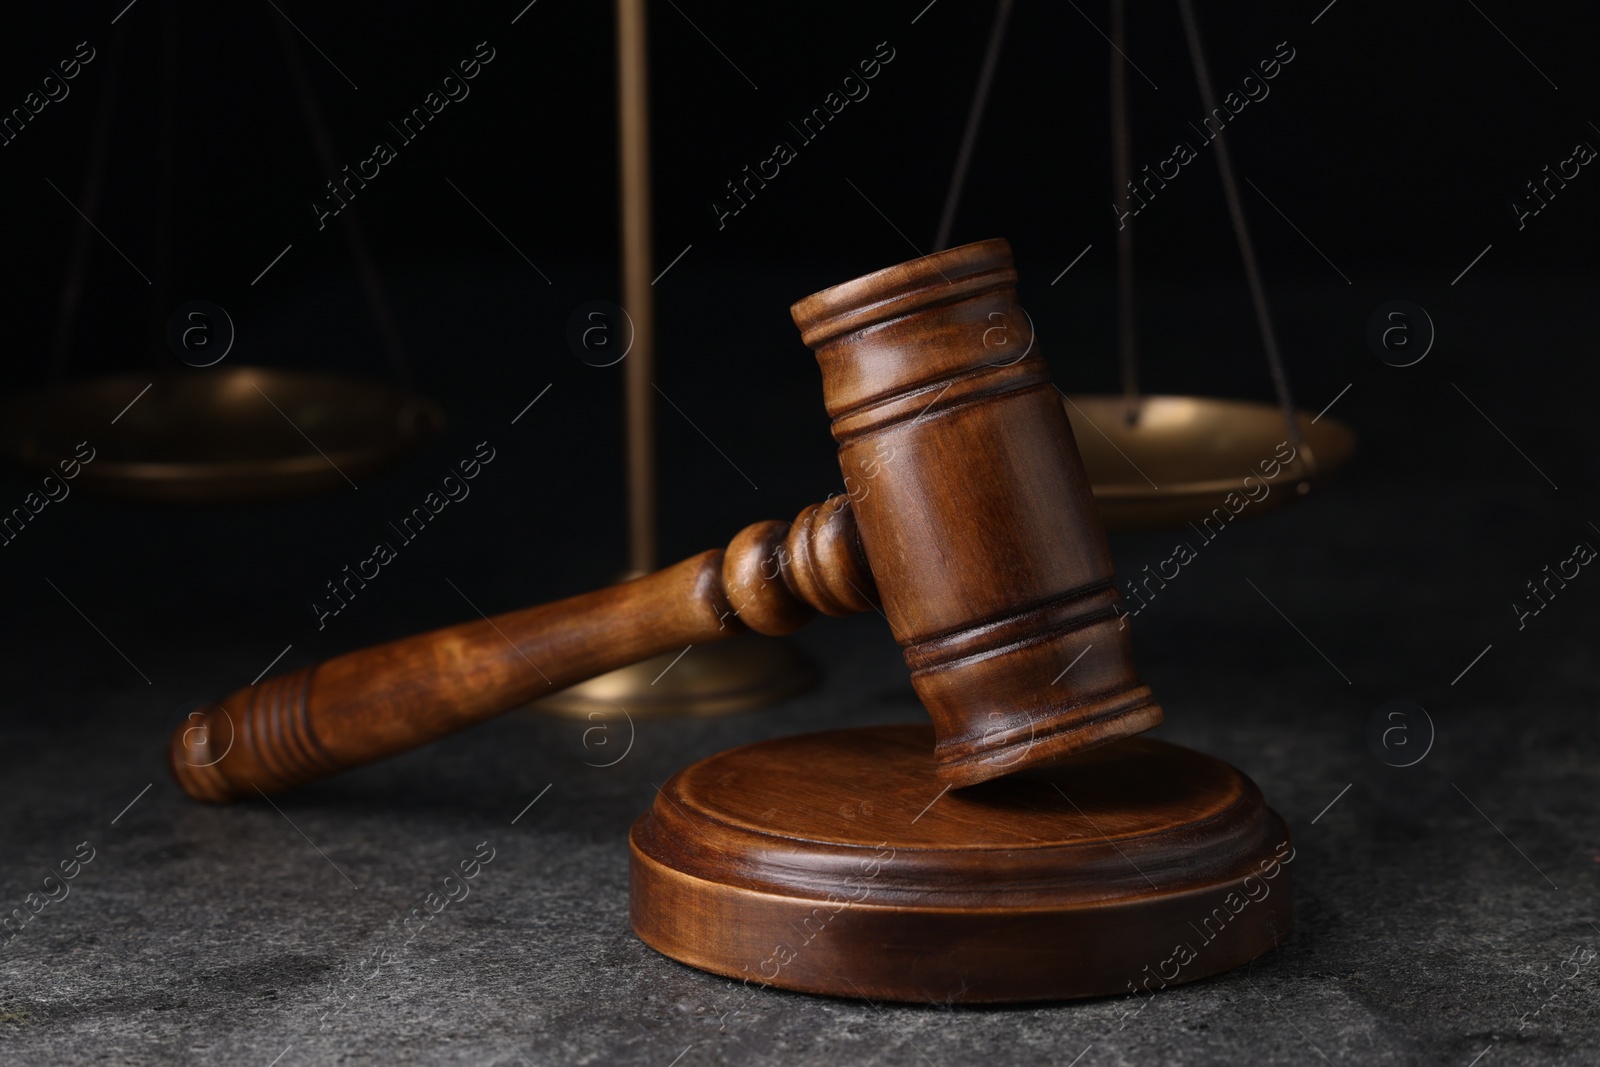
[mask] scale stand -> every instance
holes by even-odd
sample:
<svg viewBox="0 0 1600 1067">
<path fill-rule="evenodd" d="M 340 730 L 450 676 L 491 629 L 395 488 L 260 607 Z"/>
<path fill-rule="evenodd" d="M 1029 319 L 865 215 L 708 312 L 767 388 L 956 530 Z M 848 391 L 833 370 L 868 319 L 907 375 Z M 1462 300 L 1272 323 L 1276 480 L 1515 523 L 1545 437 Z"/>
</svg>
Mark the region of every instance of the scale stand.
<svg viewBox="0 0 1600 1067">
<path fill-rule="evenodd" d="M 654 292 L 652 281 L 647 25 L 645 0 L 616 0 L 623 303 L 633 327 L 633 343 L 625 361 L 628 508 L 630 570 L 622 580 L 649 573 L 658 567 L 654 414 Z M 813 687 L 819 677 L 816 667 L 783 639 L 751 637 L 666 654 L 581 683 L 533 704 L 532 708 L 578 718 L 609 716 L 620 710 L 635 717 L 722 715 L 768 705 Z"/>
</svg>

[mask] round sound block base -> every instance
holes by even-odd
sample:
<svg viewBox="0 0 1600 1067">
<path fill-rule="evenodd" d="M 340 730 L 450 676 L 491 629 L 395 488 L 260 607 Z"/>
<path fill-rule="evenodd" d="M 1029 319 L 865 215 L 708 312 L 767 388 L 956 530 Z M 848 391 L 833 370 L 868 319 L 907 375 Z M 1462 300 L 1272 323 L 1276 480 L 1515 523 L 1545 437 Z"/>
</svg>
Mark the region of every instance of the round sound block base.
<svg viewBox="0 0 1600 1067">
<path fill-rule="evenodd" d="M 631 831 L 631 922 L 642 941 L 677 961 L 751 984 L 871 1000 L 960 1003 L 1054 1000 L 1157 990 L 1243 965 L 1289 935 L 1291 918 L 1290 865 L 1294 855 L 1285 825 L 1251 781 L 1225 762 L 1145 737 L 1116 742 L 1042 769 L 955 791 L 937 779 L 931 727 L 896 724 L 763 741 L 701 760 L 671 778 Z"/>
</svg>

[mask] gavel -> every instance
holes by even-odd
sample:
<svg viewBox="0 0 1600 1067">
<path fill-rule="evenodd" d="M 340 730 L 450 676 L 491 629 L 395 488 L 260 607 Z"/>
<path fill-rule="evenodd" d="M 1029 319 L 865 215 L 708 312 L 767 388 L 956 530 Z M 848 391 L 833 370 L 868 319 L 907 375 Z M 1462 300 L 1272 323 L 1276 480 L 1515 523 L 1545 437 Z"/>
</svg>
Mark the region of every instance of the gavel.
<svg viewBox="0 0 1600 1067">
<path fill-rule="evenodd" d="M 933 720 L 938 776 L 958 788 L 1005 775 L 1141 732 L 1161 722 L 1162 711 L 1135 671 L 1106 538 L 1062 403 L 1017 300 L 1010 245 L 998 238 L 955 248 L 863 276 L 800 300 L 790 312 L 822 370 L 824 396 L 848 492 L 802 510 L 794 522 L 763 521 L 744 528 L 728 544 L 621 585 L 356 651 L 240 690 L 176 729 L 168 749 L 172 773 L 190 796 L 213 803 L 282 790 L 422 745 L 580 681 L 673 649 L 719 641 L 747 631 L 779 636 L 796 631 L 818 612 L 838 616 L 878 607 L 904 651 L 914 689 Z"/>
</svg>

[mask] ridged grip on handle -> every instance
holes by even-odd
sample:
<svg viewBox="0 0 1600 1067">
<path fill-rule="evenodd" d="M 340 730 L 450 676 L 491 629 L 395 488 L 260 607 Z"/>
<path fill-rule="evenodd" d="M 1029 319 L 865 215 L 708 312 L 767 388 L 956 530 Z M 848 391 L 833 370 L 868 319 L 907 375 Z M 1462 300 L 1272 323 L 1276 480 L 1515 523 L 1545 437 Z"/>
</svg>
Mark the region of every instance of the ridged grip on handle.
<svg viewBox="0 0 1600 1067">
<path fill-rule="evenodd" d="M 243 689 L 175 730 L 169 748 L 170 769 L 183 789 L 197 799 L 222 803 L 256 792 L 272 793 L 413 748 L 580 681 L 675 648 L 718 641 L 749 630 L 778 636 L 799 628 L 818 610 L 839 616 L 874 605 L 875 593 L 847 501 L 840 499 L 805 510 L 795 524 L 760 522 L 739 533 L 727 551 L 713 549 L 637 580 L 562 600 L 360 650 Z"/>
</svg>

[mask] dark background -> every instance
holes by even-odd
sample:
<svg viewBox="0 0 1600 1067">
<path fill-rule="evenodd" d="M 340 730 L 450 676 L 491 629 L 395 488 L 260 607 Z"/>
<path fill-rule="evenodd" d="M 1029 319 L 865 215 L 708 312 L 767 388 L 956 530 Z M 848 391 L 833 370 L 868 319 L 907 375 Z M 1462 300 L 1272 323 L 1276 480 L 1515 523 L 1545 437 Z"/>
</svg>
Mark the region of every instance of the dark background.
<svg viewBox="0 0 1600 1067">
<path fill-rule="evenodd" d="M 1517 236 L 1507 200 L 1593 130 L 1592 22 L 1577 8 L 1340 0 L 1312 26 L 1325 1 L 1199 5 L 1219 96 L 1286 40 L 1297 52 L 1262 103 L 1240 115 L 1233 139 L 1239 166 L 1352 278 L 1383 270 L 1416 270 L 1418 284 L 1447 281 L 1489 241 L 1502 241 L 1491 268 L 1547 271 L 1586 264 L 1576 234 L 1593 226 L 1596 201 L 1576 181 L 1558 211 Z M 920 247 L 930 243 L 990 24 L 991 5 L 939 0 L 912 26 L 918 5 L 664 5 L 651 16 L 658 259 L 696 242 L 700 264 L 815 261 L 821 284 L 901 255 L 905 244 L 845 183 L 851 179 Z M 302 122 L 279 42 L 280 15 L 267 2 L 219 6 L 141 0 L 112 27 L 104 4 L 11 15 L 3 47 L 7 109 L 84 38 L 100 52 L 63 104 L 52 104 L 3 156 L 9 238 L 18 251 L 7 294 L 21 306 L 48 306 L 63 268 L 73 215 L 44 182 L 77 196 L 91 121 L 121 48 L 103 230 L 149 274 L 159 213 L 170 210 L 174 291 L 207 293 L 247 322 L 312 273 L 349 274 L 339 239 L 314 229 L 309 204 L 326 178 Z M 510 27 L 518 3 L 280 6 L 338 68 L 293 32 L 343 164 L 365 157 L 376 139 L 482 39 L 498 52 L 464 103 L 453 106 L 362 195 L 356 209 L 388 270 L 419 263 L 521 264 L 443 180 L 457 183 L 536 262 L 609 264 L 616 242 L 612 6 L 540 0 Z M 1103 5 L 1017 4 L 955 240 L 1006 234 L 1046 281 L 1086 243 L 1110 241 L 1107 51 Z M 1133 3 L 1127 18 L 1135 166 L 1163 158 L 1202 113 L 1174 5 Z M 1202 159 L 1139 224 L 1143 271 L 1183 280 L 1233 268 L 1214 165 Z M 753 164 L 882 40 L 897 59 L 751 208 L 718 233 L 709 202 L 745 163 Z M 1253 201 L 1263 258 L 1276 276 L 1328 280 L 1328 267 L 1260 201 Z M 143 305 L 124 264 L 105 248 L 89 301 L 108 325 Z M 174 55 L 170 185 L 163 187 L 163 47 Z M 297 252 L 270 287 L 247 292 L 249 280 L 290 240 Z M 22 350 L 48 343 L 48 319 L 17 315 L 14 340 Z M 85 336 L 85 354 L 127 349 L 125 330 Z M 1084 261 L 1078 283 L 1110 279 L 1108 254 Z"/>
<path fill-rule="evenodd" d="M 636 757 L 590 791 L 572 727 L 511 716 L 441 746 L 336 780 L 284 803 L 306 830 L 354 870 L 393 884 L 357 914 L 284 886 L 264 919 L 242 878 L 299 877 L 302 845 L 264 805 L 200 810 L 181 796 L 161 768 L 167 731 L 193 706 L 247 684 L 287 644 L 276 672 L 381 640 L 597 587 L 624 566 L 621 367 L 581 362 L 566 339 L 571 315 L 591 299 L 618 300 L 612 5 L 604 2 L 203 5 L 139 1 L 29 8 L 8 14 L 0 33 L 0 109 L 16 106 L 57 61 L 87 39 L 99 55 L 1 154 L 4 332 L 0 332 L 0 393 L 45 386 L 92 128 L 109 94 L 115 104 L 89 271 L 61 375 L 205 373 L 182 367 L 160 339 L 179 303 L 200 298 L 231 312 L 239 337 L 226 365 L 317 366 L 394 380 L 336 219 L 320 233 L 310 206 L 331 174 L 318 163 L 279 42 L 287 16 L 341 165 L 361 159 L 480 40 L 497 50 L 469 96 L 451 105 L 372 182 L 345 216 L 356 216 L 389 291 L 414 385 L 445 407 L 446 432 L 359 488 L 281 504 L 185 509 L 112 502 L 75 490 L 0 550 L 6 607 L 0 853 L 46 864 L 153 780 L 95 906 L 39 937 L 19 967 L 102 935 L 104 908 L 131 945 L 150 946 L 209 914 L 216 945 L 297 930 L 302 957 L 258 959 L 211 1002 L 183 990 L 209 984 L 182 958 L 165 974 L 129 972 L 164 996 L 192 996 L 215 1021 L 262 987 L 312 988 L 323 940 L 379 926 L 410 890 L 411 828 L 434 845 L 492 808 L 515 812 L 548 779 L 564 805 L 518 860 L 530 887 L 548 876 L 588 927 L 552 939 L 562 950 L 601 931 L 635 982 L 627 996 L 649 999 L 663 984 L 659 961 L 627 934 L 622 835 L 657 783 L 686 761 L 757 736 L 855 720 L 917 717 L 897 652 L 877 617 L 820 624 L 803 635 L 828 680 L 821 696 L 713 724 L 657 723 Z M 1270 972 L 1288 1010 L 1338 1061 L 1466 1063 L 1536 1003 L 1521 979 L 1587 936 L 1595 879 L 1594 595 L 1581 579 L 1523 632 L 1508 605 L 1585 537 L 1595 542 L 1597 177 L 1587 168 L 1520 232 L 1510 206 L 1523 184 L 1585 142 L 1596 145 L 1594 14 L 1576 6 L 1311 0 L 1198 5 L 1219 93 L 1286 42 L 1297 51 L 1227 132 L 1298 404 L 1351 424 L 1361 444 L 1350 466 L 1296 507 L 1240 525 L 1137 624 L 1140 669 L 1169 709 L 1167 736 L 1236 762 L 1259 781 L 1305 845 L 1297 939 Z M 841 487 L 816 372 L 787 307 L 812 291 L 929 251 L 994 9 L 966 2 L 651 5 L 661 551 L 665 560 L 724 544 L 743 524 L 786 517 Z M 1010 238 L 1020 289 L 1057 380 L 1072 393 L 1115 390 L 1113 222 L 1105 10 L 1099 5 L 1018 3 L 952 239 Z M 1185 168 L 1133 223 L 1145 386 L 1150 391 L 1270 399 L 1270 385 L 1211 148 Z M 1130 4 L 1127 56 L 1135 168 L 1168 156 L 1202 113 L 1174 4 Z M 310 606 L 324 584 L 487 437 L 500 457 L 443 515 L 321 632 Z M 723 230 L 711 201 L 885 40 L 897 52 L 854 102 Z M 1431 762 L 1410 778 L 1374 763 L 1364 730 L 1373 709 L 1395 698 L 1425 705 L 1440 728 Z M 1428 358 L 1409 369 L 1381 363 L 1364 341 L 1369 314 L 1405 298 L 1426 307 L 1439 336 Z M 136 1020 L 167 1008 L 98 991 L 82 1014 L 16 983 L 7 1005 L 79 1031 L 126 1009 Z M 1270 1013 L 1233 1020 L 1250 1054 L 1187 1045 L 1185 1063 L 1270 1056 L 1251 1042 L 1277 1026 L 1285 1041 L 1272 1055 L 1303 1063 L 1311 1055 Z M 1224 1031 L 1234 1002 L 1256 995 L 1221 978 L 1177 1004 Z M 1119 572 L 1171 555 L 1173 533 L 1114 535 Z M 537 1002 L 608 992 L 616 971 L 591 970 Z M 1331 989 L 1371 994 L 1365 1044 Z M 0 510 L 19 504 L 37 477 L 0 472 Z M 907 1012 L 921 1042 L 956 1039 L 940 1018 Z M 1554 880 L 1549 887 L 1478 817 L 1485 813 Z M 1592 1062 L 1585 1047 L 1547 1040 L 1545 1062 Z M 195 902 L 226 882 L 232 910 L 221 920 Z M 1020 1016 L 965 1016 L 964 1025 L 1007 1033 Z M 716 981 L 673 970 L 687 1004 Z M 1173 1036 L 1152 1026 L 1143 1062 L 1160 1062 Z M 268 1020 L 259 1047 L 272 1058 L 281 1026 Z M 1028 1026 L 1083 1017 L 1040 1009 Z M 1274 613 L 1241 579 L 1255 581 L 1289 620 Z"/>
<path fill-rule="evenodd" d="M 240 327 L 238 360 L 340 362 L 381 371 L 361 309 L 331 298 L 355 276 L 340 234 L 316 230 L 310 204 L 327 178 L 303 123 L 280 42 L 285 19 L 266 2 L 224 6 L 141 0 L 109 26 L 113 3 L 12 14 L 1 48 L 7 109 L 83 39 L 99 52 L 62 103 L 50 105 L 1 155 L 8 239 L 6 385 L 37 383 L 77 217 L 46 180 L 81 204 L 89 130 L 112 77 L 116 84 L 100 229 L 149 276 L 170 247 L 170 293 L 154 308 L 151 289 L 106 245 L 97 242 L 70 368 L 80 373 L 171 361 L 162 345 L 134 343 L 184 299 L 201 296 L 227 307 Z M 1554 273 L 1593 268 L 1587 241 L 1600 208 L 1583 175 L 1520 234 L 1508 203 L 1525 182 L 1593 137 L 1592 18 L 1569 9 L 1341 0 L 1311 26 L 1324 1 L 1200 5 L 1219 96 L 1287 40 L 1297 56 L 1231 127 L 1238 167 L 1354 282 L 1392 279 L 1444 317 L 1482 301 L 1447 284 L 1490 241 L 1481 272 Z M 803 286 L 821 287 L 929 247 L 989 29 L 990 5 L 939 0 L 911 26 L 917 5 L 662 6 L 651 18 L 657 266 L 694 244 L 681 266 L 710 273 L 804 265 Z M 332 62 L 291 30 L 342 163 L 353 164 L 483 39 L 498 57 L 353 205 L 386 277 L 487 271 L 526 283 L 513 300 L 426 300 L 402 313 L 454 319 L 455 346 L 412 345 L 420 381 L 460 358 L 490 364 L 474 325 L 515 315 L 523 330 L 515 365 L 548 376 L 569 310 L 587 296 L 615 295 L 616 203 L 612 6 L 540 0 L 510 27 L 518 3 L 396 4 L 281 8 Z M 1047 317 L 1088 356 L 1073 384 L 1110 379 L 1102 357 L 1110 315 L 1069 303 L 1112 279 L 1107 56 L 1102 7 L 1021 3 L 1015 13 L 953 240 L 1009 236 L 1022 263 L 1026 302 Z M 1135 223 L 1141 279 L 1187 283 L 1240 280 L 1211 151 L 1204 151 Z M 1134 168 L 1164 159 L 1202 113 L 1174 5 L 1131 4 L 1128 46 Z M 710 203 L 744 164 L 754 165 L 881 40 L 897 58 L 751 206 L 719 231 Z M 1276 284 L 1338 282 L 1336 271 L 1247 187 L 1261 259 Z M 723 330 L 664 330 L 668 351 L 735 347 Z M 1249 371 L 1250 322 L 1241 299 L 1218 306 Z M 547 286 L 446 182 L 451 180 L 556 283 Z M 1325 348 L 1295 354 L 1305 374 L 1352 351 L 1329 340 Z M 294 353 L 265 326 L 285 314 L 302 323 Z M 776 293 L 757 310 L 777 321 L 798 291 Z M 1045 284 L 1091 242 L 1066 288 Z M 248 283 L 290 241 L 295 249 L 255 288 Z M 777 338 L 741 338 L 783 359 Z"/>
<path fill-rule="evenodd" d="M 612 6 L 543 0 L 530 7 L 479 4 L 299 8 L 140 2 L 132 6 L 35 10 L 11 16 L 3 42 L 6 102 L 17 102 L 83 39 L 98 56 L 0 155 L 7 233 L 0 388 L 47 383 L 58 297 L 79 216 L 48 183 L 82 205 L 89 133 L 114 84 L 100 229 L 139 271 L 96 236 L 62 378 L 181 367 L 161 340 L 171 309 L 197 297 L 225 306 L 239 331 L 228 365 L 314 366 L 394 378 L 339 227 L 355 216 L 388 288 L 415 387 L 445 404 L 451 430 L 420 456 L 355 491 L 299 503 L 187 513 L 80 499 L 50 510 L 10 547 L 0 582 L 29 606 L 39 598 L 34 568 L 83 571 L 77 604 L 120 598 L 131 573 L 153 576 L 162 592 L 143 607 L 182 629 L 260 628 L 318 656 L 392 633 L 388 605 L 436 603 L 441 622 L 462 606 L 441 581 L 387 581 L 341 618 L 338 638 L 315 632 L 309 599 L 452 464 L 552 384 L 468 514 L 450 516 L 400 567 L 480 569 L 494 609 L 591 587 L 623 565 L 620 366 L 597 370 L 573 358 L 565 330 L 579 304 L 618 297 Z M 1570 11 L 1344 1 L 1200 6 L 1219 94 L 1288 42 L 1296 56 L 1228 128 L 1239 171 L 1294 223 L 1242 188 L 1300 405 L 1316 412 L 1350 383 L 1338 411 L 1370 436 L 1358 461 L 1399 465 L 1421 494 L 1443 479 L 1534 475 L 1465 397 L 1542 467 L 1575 522 L 1588 502 L 1593 436 L 1587 428 L 1593 239 L 1600 203 L 1586 170 L 1520 233 L 1509 203 L 1521 184 L 1599 136 L 1585 117 L 1594 89 L 1591 27 Z M 682 412 L 658 404 L 664 558 L 719 544 L 754 517 L 786 516 L 839 487 L 812 362 L 788 320 L 787 305 L 813 290 L 929 250 L 990 25 L 989 5 L 940 0 L 925 11 L 885 5 L 657 6 L 651 24 L 656 269 L 690 248 L 657 285 L 660 388 Z M 1063 386 L 1081 393 L 1116 389 L 1107 70 L 1106 11 L 1025 2 L 1016 8 L 952 240 L 1007 236 L 1015 246 L 1023 297 Z M 1145 389 L 1267 399 L 1271 391 L 1210 147 L 1134 219 Z M 325 181 L 287 69 L 284 37 L 306 68 L 339 161 L 354 163 L 482 40 L 496 58 L 323 232 L 310 207 Z M 1131 5 L 1128 74 L 1135 168 L 1164 159 L 1202 113 L 1175 6 Z M 753 165 L 883 40 L 895 59 L 744 211 L 719 228 L 711 203 L 746 163 Z M 1362 341 L 1369 313 L 1397 297 L 1423 304 L 1439 330 L 1430 358 L 1406 370 L 1382 365 Z M 1421 440 L 1451 440 L 1449 463 L 1422 468 L 1404 457 Z M 1490 561 L 1515 589 L 1527 560 Z M 1400 453 L 1384 456 L 1371 434 L 1393 431 Z"/>
<path fill-rule="evenodd" d="M 0 154 L 8 247 L 0 389 L 48 382 L 57 302 L 79 216 L 46 181 L 82 205 L 89 131 L 115 77 L 100 229 L 155 285 L 92 234 L 86 283 L 61 376 L 180 367 L 161 339 L 171 309 L 197 297 L 225 306 L 239 329 L 229 363 L 327 367 L 393 378 L 337 220 L 319 233 L 311 207 L 325 180 L 287 71 L 284 36 L 305 65 L 339 161 L 353 164 L 482 40 L 497 57 L 351 205 L 395 306 L 415 387 L 446 404 L 452 433 L 428 458 L 443 466 L 553 382 L 522 459 L 547 474 L 525 514 L 524 562 L 561 554 L 571 528 L 621 554 L 620 366 L 597 371 L 572 358 L 565 327 L 580 303 L 618 295 L 612 6 L 541 0 L 508 25 L 523 5 L 468 3 L 303 8 L 140 1 L 111 23 L 121 4 L 31 10 L 11 16 L 0 44 L 7 108 L 85 39 L 98 58 Z M 1300 404 L 1315 412 L 1351 381 L 1346 407 L 1372 405 L 1416 434 L 1453 433 L 1478 418 L 1447 383 L 1475 399 L 1524 448 L 1569 431 L 1547 414 L 1591 332 L 1526 299 L 1590 274 L 1599 201 L 1585 171 L 1520 233 L 1509 203 L 1523 184 L 1591 139 L 1592 23 L 1573 9 L 1321 1 L 1200 5 L 1219 94 L 1287 41 L 1297 56 L 1229 128 L 1238 168 L 1305 236 L 1246 185 L 1243 191 Z M 656 268 L 693 246 L 657 287 L 661 389 L 767 493 L 755 495 L 672 409 L 660 411 L 663 497 L 694 502 L 662 531 L 667 556 L 698 550 L 758 514 L 787 514 L 836 485 L 813 369 L 787 318 L 787 304 L 813 290 L 929 249 L 991 21 L 989 5 L 940 0 L 918 17 L 919 5 L 659 6 L 651 21 Z M 1007 236 L 1016 248 L 1023 296 L 1063 385 L 1080 393 L 1115 389 L 1107 60 L 1104 9 L 1018 4 L 952 240 Z M 1268 381 L 1210 148 L 1134 220 L 1147 390 L 1267 398 Z M 1202 113 L 1175 6 L 1130 6 L 1128 74 L 1135 168 L 1164 159 Z M 719 230 L 711 203 L 745 164 L 753 165 L 883 40 L 896 58 L 748 207 Z M 1371 310 L 1398 297 L 1427 307 L 1440 333 L 1430 360 L 1401 372 L 1377 363 L 1361 339 Z M 237 509 L 192 519 L 222 539 L 248 538 L 280 510 Z M 400 504 L 432 477 L 425 460 L 377 480 Z M 337 570 L 348 556 L 313 545 L 274 564 Z M 314 527 L 361 498 L 311 504 Z M 547 575 L 564 592 L 598 577 L 567 570 Z M 137 529 L 145 512 L 119 507 L 113 520 Z M 1520 462 L 1488 440 L 1485 462 Z M 1494 247 L 1456 287 L 1449 283 L 1491 242 Z M 249 283 L 289 243 L 294 248 L 254 286 Z M 1548 445 L 1566 455 L 1579 446 L 1560 435 Z"/>
</svg>

